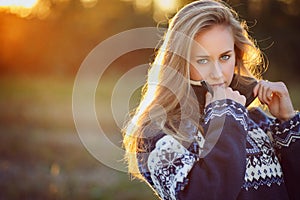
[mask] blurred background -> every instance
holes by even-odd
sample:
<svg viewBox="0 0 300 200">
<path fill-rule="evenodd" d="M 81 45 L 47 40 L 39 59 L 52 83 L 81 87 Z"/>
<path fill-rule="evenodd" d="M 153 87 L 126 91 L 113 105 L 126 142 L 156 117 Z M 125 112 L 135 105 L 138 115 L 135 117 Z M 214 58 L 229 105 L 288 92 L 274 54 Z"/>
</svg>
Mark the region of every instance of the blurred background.
<svg viewBox="0 0 300 200">
<path fill-rule="evenodd" d="M 128 174 L 110 168 L 98 161 L 87 151 L 77 135 L 72 115 L 72 90 L 76 74 L 81 64 L 90 51 L 98 44 L 108 38 L 123 31 L 139 27 L 167 27 L 168 18 L 172 17 L 177 10 L 190 1 L 186 0 L 28 0 L 0 0 L 0 192 L 0 199 L 138 199 L 157 199 L 147 185 L 136 180 L 131 181 Z M 264 78 L 273 81 L 284 81 L 289 88 L 295 108 L 300 109 L 299 80 L 300 63 L 298 59 L 300 55 L 300 0 L 229 0 L 228 3 L 247 21 L 250 28 L 250 33 L 255 39 L 269 60 L 269 70 L 264 74 Z M 101 102 L 97 107 L 98 115 L 103 107 L 110 107 L 112 91 L 117 81 L 124 73 L 138 65 L 149 63 L 153 57 L 153 49 L 144 49 L 128 53 L 115 60 L 105 71 L 101 79 L 102 87 L 97 90 L 97 99 Z M 114 144 L 121 146 L 121 133 L 110 112 L 100 121 Z"/>
</svg>

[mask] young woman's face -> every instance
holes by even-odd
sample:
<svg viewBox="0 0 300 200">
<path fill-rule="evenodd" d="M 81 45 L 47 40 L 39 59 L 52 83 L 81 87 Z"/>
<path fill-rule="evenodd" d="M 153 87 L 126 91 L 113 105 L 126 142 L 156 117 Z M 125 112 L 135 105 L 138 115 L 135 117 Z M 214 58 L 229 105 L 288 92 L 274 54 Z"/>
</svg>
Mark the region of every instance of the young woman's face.
<svg viewBox="0 0 300 200">
<path fill-rule="evenodd" d="M 210 28 L 199 33 L 195 38 L 195 42 L 192 46 L 191 51 L 191 55 L 190 78 L 193 80 L 204 80 L 212 86 L 216 86 L 220 85 L 229 86 L 233 77 L 234 70 L 235 66 L 235 61 L 234 42 L 233 35 L 231 30 L 228 26 L 222 25 L 215 25 Z"/>
</svg>

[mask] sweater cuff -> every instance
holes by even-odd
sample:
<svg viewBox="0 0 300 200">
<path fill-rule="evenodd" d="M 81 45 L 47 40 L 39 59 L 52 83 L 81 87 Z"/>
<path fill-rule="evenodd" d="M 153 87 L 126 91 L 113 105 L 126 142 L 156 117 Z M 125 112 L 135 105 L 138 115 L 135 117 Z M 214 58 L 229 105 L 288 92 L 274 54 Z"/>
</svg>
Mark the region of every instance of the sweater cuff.
<svg viewBox="0 0 300 200">
<path fill-rule="evenodd" d="M 297 112 L 294 117 L 289 120 L 282 123 L 277 119 L 276 118 L 274 124 L 270 127 L 272 132 L 273 132 L 273 137 L 277 146 L 280 148 L 281 146 L 287 147 L 292 143 L 290 142 L 295 142 L 296 140 L 300 138 L 300 113 L 298 112 Z"/>
<path fill-rule="evenodd" d="M 213 102 L 208 105 L 207 106 L 204 111 L 204 117 L 205 115 L 204 123 L 208 125 L 209 121 L 217 117 L 220 117 L 224 115 L 229 116 L 231 116 L 238 122 L 242 125 L 244 130 L 247 131 L 248 129 L 248 111 L 244 106 L 237 102 L 230 99 L 221 99 L 223 100 L 218 100 Z"/>
</svg>

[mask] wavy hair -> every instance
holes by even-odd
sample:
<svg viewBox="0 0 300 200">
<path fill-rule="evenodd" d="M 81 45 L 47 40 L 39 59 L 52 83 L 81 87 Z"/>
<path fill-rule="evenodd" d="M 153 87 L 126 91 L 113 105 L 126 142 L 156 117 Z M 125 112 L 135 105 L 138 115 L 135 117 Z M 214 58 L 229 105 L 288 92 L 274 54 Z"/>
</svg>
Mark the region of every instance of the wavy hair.
<svg viewBox="0 0 300 200">
<path fill-rule="evenodd" d="M 202 131 L 199 122 L 203 108 L 199 104 L 194 95 L 189 82 L 190 78 L 190 51 L 193 40 L 200 32 L 215 25 L 225 25 L 231 28 L 233 34 L 235 47 L 236 61 L 235 73 L 259 78 L 261 74 L 264 65 L 262 53 L 256 45 L 255 41 L 248 35 L 248 28 L 245 21 L 240 20 L 237 13 L 229 6 L 222 1 L 212 0 L 200 0 L 191 3 L 183 7 L 169 22 L 169 26 L 164 36 L 162 44 L 158 50 L 154 60 L 148 73 L 147 81 L 142 90 L 142 98 L 140 104 L 133 112 L 122 131 L 124 136 L 123 143 L 126 152 L 125 156 L 128 166 L 128 172 L 137 177 L 142 178 L 139 173 L 136 155 L 137 152 L 142 152 L 147 147 L 143 142 L 143 138 L 154 137 L 160 130 L 178 139 L 191 142 L 193 131 L 198 130 Z"/>
</svg>

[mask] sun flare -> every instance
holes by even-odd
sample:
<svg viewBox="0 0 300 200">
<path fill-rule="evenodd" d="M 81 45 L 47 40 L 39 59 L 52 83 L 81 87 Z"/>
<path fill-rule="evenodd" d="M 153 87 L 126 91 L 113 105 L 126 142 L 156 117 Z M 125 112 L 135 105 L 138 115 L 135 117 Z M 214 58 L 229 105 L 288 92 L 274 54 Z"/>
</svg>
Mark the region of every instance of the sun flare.
<svg viewBox="0 0 300 200">
<path fill-rule="evenodd" d="M 27 1 L 23 0 L 0 0 L 0 7 L 20 7 L 29 9 L 34 7 L 37 4 L 38 0 L 25 0 Z"/>
<path fill-rule="evenodd" d="M 2 11 L 18 15 L 20 17 L 24 18 L 30 16 L 36 8 L 38 6 L 39 0 L 0 0 L 0 11 Z"/>
<path fill-rule="evenodd" d="M 172 11 L 176 10 L 176 9 L 178 2 L 175 0 L 155 0 L 155 4 L 163 11 Z"/>
</svg>

